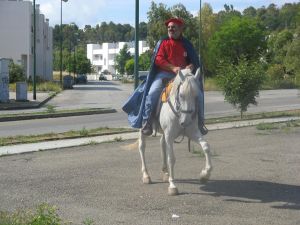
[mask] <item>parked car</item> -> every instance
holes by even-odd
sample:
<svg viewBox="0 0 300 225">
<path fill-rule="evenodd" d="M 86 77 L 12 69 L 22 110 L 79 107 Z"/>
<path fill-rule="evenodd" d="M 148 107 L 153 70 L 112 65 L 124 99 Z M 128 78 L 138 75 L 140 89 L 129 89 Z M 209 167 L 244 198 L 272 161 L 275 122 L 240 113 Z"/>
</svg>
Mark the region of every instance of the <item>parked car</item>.
<svg viewBox="0 0 300 225">
<path fill-rule="evenodd" d="M 78 74 L 75 80 L 76 85 L 77 84 L 81 83 L 86 84 L 87 82 L 87 76 L 84 74 Z"/>
<path fill-rule="evenodd" d="M 100 75 L 99 77 L 99 81 L 106 81 L 107 79 L 104 75 Z"/>
</svg>

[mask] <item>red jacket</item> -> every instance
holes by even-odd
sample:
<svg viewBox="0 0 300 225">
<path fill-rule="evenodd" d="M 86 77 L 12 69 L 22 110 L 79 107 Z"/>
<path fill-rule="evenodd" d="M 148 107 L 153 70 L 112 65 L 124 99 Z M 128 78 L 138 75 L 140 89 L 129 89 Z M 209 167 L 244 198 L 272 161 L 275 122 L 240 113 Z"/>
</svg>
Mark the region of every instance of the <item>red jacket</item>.
<svg viewBox="0 0 300 225">
<path fill-rule="evenodd" d="M 173 65 L 174 66 L 184 68 L 191 62 L 188 58 L 186 49 L 185 49 L 183 44 L 182 39 L 175 40 L 173 39 L 168 38 L 168 39 L 163 40 L 157 54 L 157 56 L 155 60 L 155 63 L 158 68 L 163 71 L 171 72 L 173 73 L 171 69 Z"/>
</svg>

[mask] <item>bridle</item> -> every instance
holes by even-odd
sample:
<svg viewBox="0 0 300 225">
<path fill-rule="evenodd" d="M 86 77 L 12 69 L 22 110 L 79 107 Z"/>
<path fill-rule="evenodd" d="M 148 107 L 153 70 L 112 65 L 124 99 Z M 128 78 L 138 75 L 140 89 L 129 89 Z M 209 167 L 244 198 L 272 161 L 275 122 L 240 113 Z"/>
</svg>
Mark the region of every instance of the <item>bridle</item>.
<svg viewBox="0 0 300 225">
<path fill-rule="evenodd" d="M 180 83 L 177 87 L 176 92 L 174 105 L 172 103 L 170 99 L 170 95 L 169 98 L 168 97 L 167 102 L 172 111 L 177 118 L 180 118 L 181 114 L 193 114 L 192 117 L 193 118 L 195 118 L 197 110 L 193 111 L 194 110 L 188 110 L 182 109 L 180 101 L 179 96 L 180 87 L 182 86 L 182 82 L 180 82 Z M 196 107 L 197 109 L 197 105 L 195 101 Z M 191 75 L 190 75 L 188 76 L 193 76 Z M 173 106 L 175 105 L 175 107 Z"/>
</svg>

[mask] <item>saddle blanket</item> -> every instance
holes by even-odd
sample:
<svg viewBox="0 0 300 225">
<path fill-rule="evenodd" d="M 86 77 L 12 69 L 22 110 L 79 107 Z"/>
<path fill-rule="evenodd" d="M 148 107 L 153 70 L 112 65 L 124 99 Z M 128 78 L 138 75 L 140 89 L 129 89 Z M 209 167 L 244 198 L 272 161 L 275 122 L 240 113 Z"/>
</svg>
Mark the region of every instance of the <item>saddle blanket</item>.
<svg viewBox="0 0 300 225">
<path fill-rule="evenodd" d="M 168 82 L 166 86 L 163 90 L 161 96 L 161 100 L 163 103 L 167 102 L 170 94 L 170 92 L 173 86 L 173 80 L 172 80 Z"/>
</svg>

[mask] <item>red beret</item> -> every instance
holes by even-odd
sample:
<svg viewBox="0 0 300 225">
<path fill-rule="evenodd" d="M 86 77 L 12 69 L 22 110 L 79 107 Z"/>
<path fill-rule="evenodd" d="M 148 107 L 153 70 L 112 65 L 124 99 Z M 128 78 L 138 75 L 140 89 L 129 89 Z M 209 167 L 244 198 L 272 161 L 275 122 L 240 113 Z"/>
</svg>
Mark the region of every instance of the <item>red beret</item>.
<svg viewBox="0 0 300 225">
<path fill-rule="evenodd" d="M 184 24 L 184 21 L 182 19 L 178 18 L 173 18 L 169 19 L 165 21 L 165 24 L 167 27 L 169 23 L 172 22 L 180 26 Z"/>
</svg>

